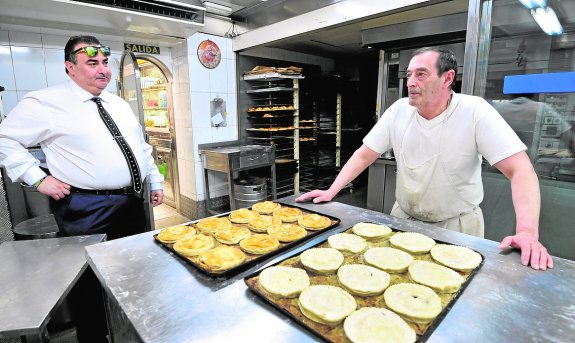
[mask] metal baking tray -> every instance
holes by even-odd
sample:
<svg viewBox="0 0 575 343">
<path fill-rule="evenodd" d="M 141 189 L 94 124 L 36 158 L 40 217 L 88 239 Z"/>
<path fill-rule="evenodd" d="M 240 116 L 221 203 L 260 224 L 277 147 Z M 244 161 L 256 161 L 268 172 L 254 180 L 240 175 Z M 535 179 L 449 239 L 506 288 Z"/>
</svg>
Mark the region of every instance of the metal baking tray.
<svg viewBox="0 0 575 343">
<path fill-rule="evenodd" d="M 280 242 L 279 248 L 266 254 L 258 255 L 251 254 L 244 252 L 246 256 L 246 260 L 241 264 L 231 269 L 220 272 L 212 272 L 203 268 L 197 261 L 197 257 L 187 257 L 180 254 L 173 249 L 173 244 L 162 243 L 157 238 L 158 234 L 153 235 L 155 242 L 167 249 L 171 251 L 176 255 L 202 272 L 210 276 L 223 277 L 229 277 L 247 269 L 266 259 L 279 254 L 322 233 L 335 227 L 340 224 L 340 219 L 335 217 L 318 212 L 291 205 L 286 205 L 280 202 L 279 203 L 284 207 L 291 207 L 298 208 L 305 214 L 318 214 L 327 217 L 331 220 L 331 225 L 324 229 L 313 231 L 307 229 L 308 235 L 294 242 L 284 243 Z M 195 227 L 195 224 L 200 220 L 197 220 L 192 222 L 184 224 Z M 215 217 L 227 217 L 230 212 L 226 212 Z M 234 226 L 247 227 L 247 224 L 237 224 L 233 223 Z M 215 247 L 225 244 L 223 244 L 214 239 L 215 243 Z M 233 244 L 232 246 L 239 248 L 239 244 Z"/>
<path fill-rule="evenodd" d="M 349 342 L 345 336 L 343 329 L 343 322 L 337 326 L 333 327 L 312 321 L 303 315 L 299 309 L 297 297 L 291 299 L 274 297 L 265 291 L 259 284 L 259 275 L 263 269 L 244 277 L 244 281 L 250 290 L 274 307 L 308 330 L 324 342 Z M 447 314 L 462 293 L 484 263 L 485 257 L 478 252 L 482 258 L 480 265 L 470 272 L 458 272 L 466 279 L 459 290 L 455 293 L 449 294 L 438 294 L 441 300 L 443 309 L 434 320 L 426 324 L 418 324 L 406 321 L 411 328 L 416 332 L 417 338 L 416 343 L 425 342 Z M 386 307 L 382 294 L 377 296 L 365 297 L 353 295 L 359 307 Z M 320 275 L 307 271 L 312 285 L 319 284 L 338 285 L 336 273 L 328 275 Z M 299 260 L 299 254 L 280 260 L 272 266 L 289 266 L 305 269 Z M 407 272 L 398 274 L 390 274 L 391 278 L 390 285 L 403 282 L 411 282 Z M 363 263 L 363 252 L 349 256 L 345 256 L 344 264 L 357 263 Z M 368 247 L 382 247 L 389 246 L 389 238 L 375 241 L 367 241 Z M 421 255 L 412 255 L 416 259 L 434 261 L 428 253 Z M 310 248 L 329 246 L 326 238 Z M 389 226 L 394 233 L 407 232 L 382 223 L 375 223 Z M 436 243 L 454 245 L 436 239 Z M 347 228 L 344 233 L 352 233 L 351 228 Z"/>
</svg>

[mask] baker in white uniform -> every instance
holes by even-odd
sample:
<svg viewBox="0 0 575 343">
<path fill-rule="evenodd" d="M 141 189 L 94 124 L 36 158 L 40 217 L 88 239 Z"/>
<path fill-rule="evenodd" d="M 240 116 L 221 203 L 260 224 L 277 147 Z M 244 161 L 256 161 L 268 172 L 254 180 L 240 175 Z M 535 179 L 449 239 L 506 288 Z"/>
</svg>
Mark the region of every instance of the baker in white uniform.
<svg viewBox="0 0 575 343">
<path fill-rule="evenodd" d="M 408 98 L 400 99 L 387 109 L 379 121 L 364 139 L 363 144 L 352 156 L 328 190 L 315 190 L 301 195 L 296 201 L 314 199 L 314 203 L 329 201 L 347 184 L 354 179 L 384 152 L 393 148 L 397 163 L 396 201 L 390 215 L 402 218 L 423 221 L 452 230 L 482 237 L 484 233 L 483 216 L 479 205 L 483 199 L 483 188 L 481 178 L 481 166 L 482 156 L 504 174 L 511 182 L 513 202 L 516 214 L 516 234 L 503 239 L 500 248 L 514 247 L 521 249 L 521 260 L 524 265 L 530 265 L 535 269 L 553 268 L 553 262 L 546 249 L 538 240 L 538 227 L 540 207 L 540 194 L 537 176 L 525 151 L 526 147 L 496 110 L 484 100 L 478 97 L 453 93 L 452 86 L 456 76 L 457 62 L 452 51 L 434 47 L 419 49 L 414 53 L 407 70 Z"/>
</svg>

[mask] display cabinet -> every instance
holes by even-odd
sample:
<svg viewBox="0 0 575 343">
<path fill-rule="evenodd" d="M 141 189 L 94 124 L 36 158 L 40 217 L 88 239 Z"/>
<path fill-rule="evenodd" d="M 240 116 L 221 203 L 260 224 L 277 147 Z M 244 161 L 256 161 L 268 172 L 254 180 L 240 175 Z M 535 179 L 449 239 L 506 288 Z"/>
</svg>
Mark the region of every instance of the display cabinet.
<svg viewBox="0 0 575 343">
<path fill-rule="evenodd" d="M 141 82 L 142 96 L 144 115 L 144 120 L 146 129 L 153 128 L 155 132 L 169 132 L 169 126 L 168 103 L 167 88 L 168 82 L 166 78 L 156 66 L 146 61 L 138 60 L 141 74 Z"/>
</svg>

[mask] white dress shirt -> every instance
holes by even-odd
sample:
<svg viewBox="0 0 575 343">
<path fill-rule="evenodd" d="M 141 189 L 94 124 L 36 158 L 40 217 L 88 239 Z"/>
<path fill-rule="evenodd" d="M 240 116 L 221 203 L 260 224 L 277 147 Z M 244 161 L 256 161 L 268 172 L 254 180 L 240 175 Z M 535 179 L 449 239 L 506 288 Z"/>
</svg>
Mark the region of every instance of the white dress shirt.
<svg viewBox="0 0 575 343">
<path fill-rule="evenodd" d="M 123 154 L 99 115 L 96 104 L 90 99 L 94 97 L 71 80 L 63 84 L 28 93 L 6 117 L 0 125 L 0 164 L 5 167 L 8 175 L 14 182 L 21 181 L 31 185 L 46 175 L 39 167 L 39 161 L 29 154 L 26 148 L 40 145 L 46 157 L 46 161 L 51 174 L 59 180 L 76 187 L 86 189 L 118 189 L 132 184 L 130 172 Z M 164 178 L 159 172 L 151 153 L 153 148 L 145 142 L 141 128 L 129 104 L 121 98 L 104 90 L 100 96 L 104 107 L 113 119 L 135 155 L 143 178 L 147 176 L 152 190 L 161 189 Z"/>
</svg>

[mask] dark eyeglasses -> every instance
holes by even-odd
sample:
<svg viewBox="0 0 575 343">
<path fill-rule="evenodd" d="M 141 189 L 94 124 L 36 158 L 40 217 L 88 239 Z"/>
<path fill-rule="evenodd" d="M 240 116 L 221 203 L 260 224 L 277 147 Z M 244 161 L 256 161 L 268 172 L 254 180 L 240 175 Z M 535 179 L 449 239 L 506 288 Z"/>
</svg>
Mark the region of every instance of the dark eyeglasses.
<svg viewBox="0 0 575 343">
<path fill-rule="evenodd" d="M 84 51 L 88 57 L 95 57 L 98 53 L 99 50 L 101 52 L 103 56 L 110 56 L 111 52 L 111 51 L 110 47 L 104 46 L 85 46 L 80 48 L 79 48 L 71 53 L 70 55 L 79 53 L 80 51 Z"/>
</svg>

